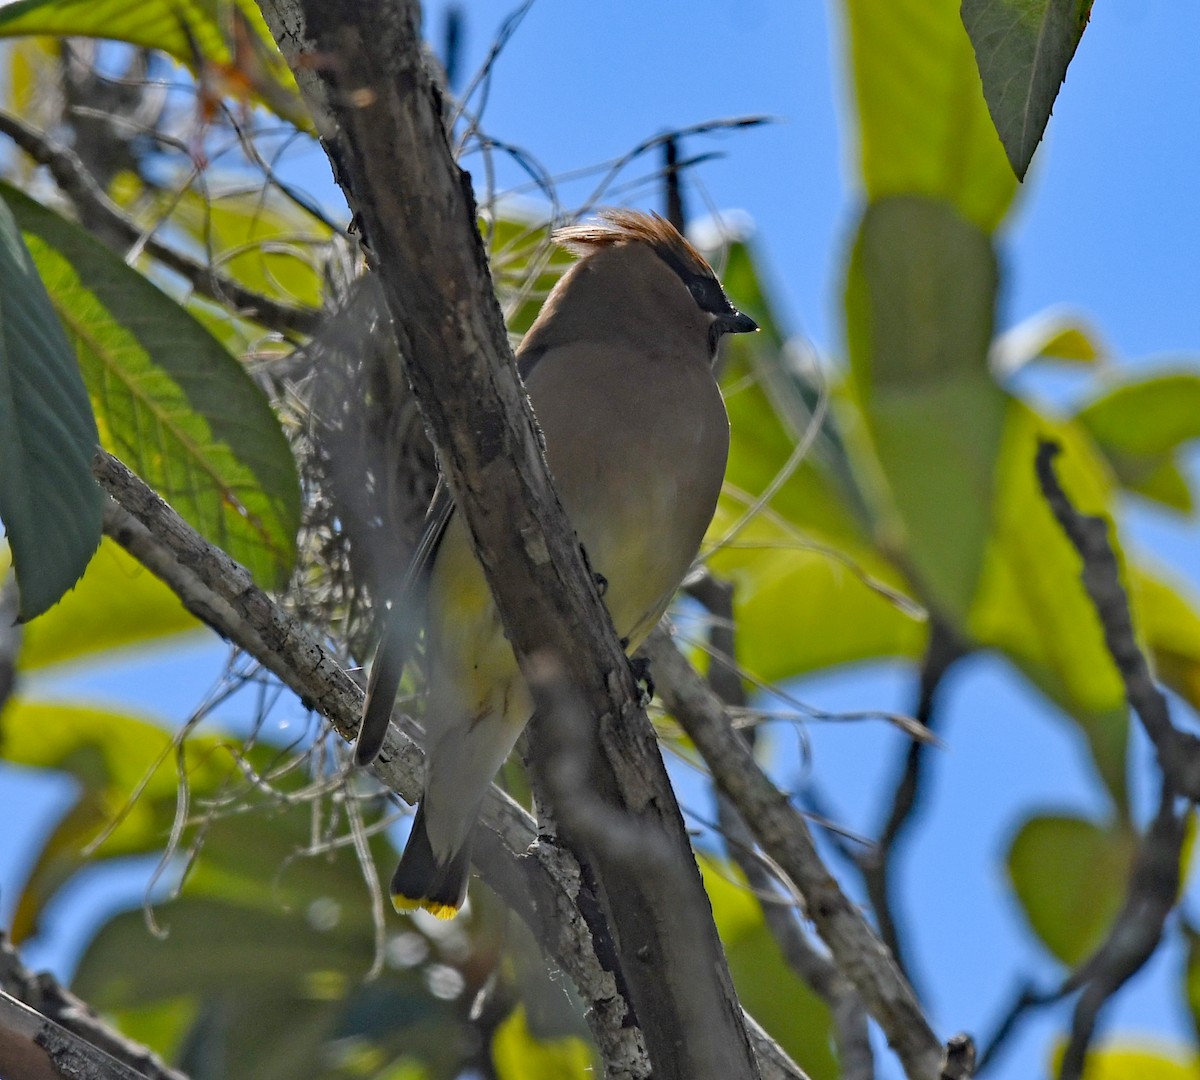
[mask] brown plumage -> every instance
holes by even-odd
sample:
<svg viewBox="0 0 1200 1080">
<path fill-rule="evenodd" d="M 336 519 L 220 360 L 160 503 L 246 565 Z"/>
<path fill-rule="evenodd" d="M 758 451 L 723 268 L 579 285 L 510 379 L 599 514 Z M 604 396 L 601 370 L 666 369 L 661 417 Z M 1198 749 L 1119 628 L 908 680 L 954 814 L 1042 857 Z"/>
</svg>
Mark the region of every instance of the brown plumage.
<svg viewBox="0 0 1200 1080">
<path fill-rule="evenodd" d="M 518 363 L 545 439 L 546 455 L 565 508 L 595 571 L 608 581 L 604 599 L 619 635 L 635 649 L 661 616 L 694 558 L 714 510 L 724 473 L 729 425 L 710 365 L 721 334 L 753 330 L 754 322 L 734 309 L 704 259 L 662 217 L 616 210 L 597 223 L 560 230 L 554 238 L 583 256 L 557 283 L 517 352 Z M 429 693 L 424 719 L 427 763 L 424 791 L 408 845 L 391 883 L 397 908 L 424 907 L 445 918 L 455 913 L 465 897 L 472 827 L 486 789 L 529 719 L 532 705 L 461 519 L 445 505 L 430 518 L 441 539 L 421 546 L 429 556 L 426 650 Z M 358 747 L 360 760 L 370 758 L 381 743 L 399 680 L 404 655 L 384 637 L 376 658 Z"/>
</svg>

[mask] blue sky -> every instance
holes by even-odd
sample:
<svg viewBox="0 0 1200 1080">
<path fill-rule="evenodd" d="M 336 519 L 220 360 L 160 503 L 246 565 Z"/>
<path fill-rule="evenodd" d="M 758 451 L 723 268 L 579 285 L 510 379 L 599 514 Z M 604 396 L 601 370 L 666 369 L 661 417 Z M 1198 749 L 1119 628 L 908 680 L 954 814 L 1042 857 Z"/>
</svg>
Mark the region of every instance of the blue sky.
<svg viewBox="0 0 1200 1080">
<path fill-rule="evenodd" d="M 553 173 L 600 161 L 661 130 L 737 113 L 766 113 L 778 119 L 770 127 L 689 142 L 687 153 L 722 152 L 695 173 L 689 208 L 698 217 L 707 205 L 748 212 L 790 330 L 808 335 L 827 356 L 840 354 L 841 267 L 858 204 L 839 20 L 828 5 L 765 0 L 579 4 L 539 0 L 497 64 L 486 116 L 487 130 L 534 153 Z M 1200 368 L 1200 63 L 1200 5 L 1150 0 L 1098 0 L 1040 152 L 1000 243 L 1006 277 L 1000 325 L 1009 325 L 1052 305 L 1067 304 L 1088 316 L 1122 364 L 1171 363 Z M 1105 812 L 1075 732 L 993 658 L 978 656 L 954 675 L 947 687 L 945 749 L 937 755 L 926 814 L 899 867 L 905 920 L 919 964 L 918 980 L 940 1034 L 989 1031 L 1019 974 L 1033 974 L 1049 984 L 1061 972 L 1024 928 L 1003 876 L 1002 855 L 1024 806 L 1101 815 Z M 28 688 L 32 692 L 105 697 L 179 724 L 216 678 L 227 654 L 221 644 L 203 639 L 185 649 Z M 871 832 L 898 746 L 892 732 L 865 725 L 810 724 L 812 770 L 849 826 Z M 17 824 L 0 839 L 0 920 L 6 920 L 39 834 L 62 809 L 63 785 L 0 769 L 0 816 Z M 131 873 L 90 879 L 52 908 L 45 937 L 29 949 L 29 959 L 68 974 L 87 935 L 114 905 L 135 901 L 141 890 Z M 1189 1031 L 1175 989 L 1182 957 L 1164 949 L 1105 1016 L 1105 1029 L 1119 1035 L 1185 1040 Z M 876 667 L 807 681 L 796 692 L 815 706 L 831 710 L 908 709 L 914 680 L 900 668 Z M 1173 566 L 1200 592 L 1200 528 L 1157 511 L 1130 506 L 1127 524 L 1139 544 Z M 1049 1048 L 1068 1016 L 1061 1008 L 1033 1020 L 990 1076 L 1013 1080 L 1044 1074 Z M 478 63 L 511 3 L 466 3 L 468 69 Z M 773 735 L 776 776 L 793 786 L 802 779 L 795 736 L 784 728 Z M 339 206 L 322 161 L 314 154 L 300 179 L 317 197 Z M 1079 377 L 1068 373 L 1046 378 L 1034 388 L 1058 401 L 1078 391 Z M 427 26 L 436 40 L 444 4 L 427 8 Z"/>
</svg>

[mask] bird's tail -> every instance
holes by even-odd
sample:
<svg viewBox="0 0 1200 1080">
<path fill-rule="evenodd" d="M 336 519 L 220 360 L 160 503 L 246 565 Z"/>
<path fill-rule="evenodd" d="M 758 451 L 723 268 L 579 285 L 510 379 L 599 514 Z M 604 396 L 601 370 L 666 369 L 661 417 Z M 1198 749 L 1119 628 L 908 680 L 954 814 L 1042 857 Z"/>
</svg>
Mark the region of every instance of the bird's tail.
<svg viewBox="0 0 1200 1080">
<path fill-rule="evenodd" d="M 470 866 L 471 840 L 469 831 L 463 844 L 445 860 L 434 853 L 425 824 L 424 803 L 423 799 L 417 810 L 409 838 L 391 882 L 391 898 L 396 911 L 409 911 L 422 908 L 443 919 L 453 918 L 465 901 Z"/>
</svg>

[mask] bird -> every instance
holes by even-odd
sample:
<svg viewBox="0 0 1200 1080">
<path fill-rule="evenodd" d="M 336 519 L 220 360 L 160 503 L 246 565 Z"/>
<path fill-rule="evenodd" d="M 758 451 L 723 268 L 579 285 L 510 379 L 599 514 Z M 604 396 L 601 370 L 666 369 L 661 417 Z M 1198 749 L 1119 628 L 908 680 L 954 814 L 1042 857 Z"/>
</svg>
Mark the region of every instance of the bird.
<svg viewBox="0 0 1200 1080">
<path fill-rule="evenodd" d="M 708 262 L 666 219 L 649 212 L 610 209 L 591 222 L 559 228 L 552 239 L 577 258 L 551 291 L 515 354 L 542 435 L 548 467 L 622 643 L 630 656 L 661 618 L 697 555 L 721 491 L 729 449 L 729 421 L 713 368 L 722 336 L 756 331 L 756 322 L 733 306 Z M 533 705 L 462 519 L 445 485 L 440 483 L 400 595 L 411 603 L 385 626 L 374 660 L 355 755 L 359 765 L 370 763 L 382 746 L 403 669 L 415 637 L 413 607 L 424 605 L 426 701 L 423 717 L 426 776 L 409 838 L 391 882 L 391 898 L 398 912 L 422 908 L 441 918 L 452 918 L 466 901 L 472 833 L 486 791 L 531 717 Z"/>
</svg>

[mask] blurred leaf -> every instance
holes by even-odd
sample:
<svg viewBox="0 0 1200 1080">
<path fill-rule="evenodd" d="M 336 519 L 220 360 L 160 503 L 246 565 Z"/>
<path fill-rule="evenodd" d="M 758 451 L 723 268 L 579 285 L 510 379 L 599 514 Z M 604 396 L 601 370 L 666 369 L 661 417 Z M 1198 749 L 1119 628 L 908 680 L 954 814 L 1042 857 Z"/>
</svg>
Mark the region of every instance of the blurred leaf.
<svg viewBox="0 0 1200 1080">
<path fill-rule="evenodd" d="M 102 857 L 158 852 L 163 847 L 177 808 L 178 763 L 170 752 L 170 737 L 161 727 L 132 716 L 77 705 L 11 699 L 5 707 L 0 728 L 0 757 L 9 764 L 65 771 L 78 781 L 81 789 L 77 799 L 43 844 L 17 905 L 11 932 L 16 943 L 31 935 L 46 901 L 86 862 L 82 849 L 122 813 L 124 817 L 98 850 Z M 193 798 L 212 794 L 235 770 L 230 757 L 216 753 L 219 739 L 192 734 L 187 741 L 188 784 Z M 144 779 L 146 783 L 135 801 L 130 801 Z"/>
<path fill-rule="evenodd" d="M 207 1002 L 197 1015 L 205 1037 L 197 1041 L 194 1030 L 182 1049 L 189 1064 L 196 1064 L 196 1051 L 202 1046 L 208 1058 L 216 1051 L 221 1068 L 210 1075 L 251 1080 L 288 1080 L 297 1076 L 328 1075 L 327 1070 L 315 1070 L 324 1042 L 334 1032 L 350 982 L 346 941 L 315 933 L 299 918 L 245 909 L 215 901 L 181 899 L 165 907 L 160 914 L 170 927 L 170 939 L 161 942 L 148 933 L 141 911 L 122 913 L 107 923 L 87 949 L 72 984 L 75 990 L 98 1009 L 127 1012 L 161 1008 L 161 1003 L 185 996 Z M 310 992 L 303 973 L 341 971 L 342 994 L 335 998 Z M 362 957 L 370 957 L 370 937 L 361 940 Z"/>
<path fill-rule="evenodd" d="M 699 860 L 718 931 L 724 945 L 738 996 L 746 1009 L 796 1062 L 801 1062 L 812 1080 L 833 1080 L 840 1074 L 832 1050 L 832 1022 L 827 1008 L 783 961 L 778 947 L 764 921 L 759 903 L 734 866 L 708 859 Z"/>
<path fill-rule="evenodd" d="M 735 302 L 758 322 L 762 331 L 723 343 L 721 382 L 731 420 L 732 440 L 724 494 L 708 535 L 707 560 L 716 573 L 735 582 L 740 661 L 759 678 L 775 681 L 839 663 L 881 656 L 916 655 L 925 634 L 921 623 L 867 583 L 875 579 L 894 589 L 904 585 L 896 572 L 875 550 L 868 533 L 868 514 L 837 425 L 838 387 L 824 387 L 815 355 L 804 354 L 800 345 L 788 346 L 756 263 L 756 254 L 746 242 L 734 241 L 727 249 L 722 277 Z M 773 487 L 774 493 L 748 522 L 744 517 L 759 496 Z M 793 457 L 798 446 L 806 447 L 802 460 Z M 819 431 L 810 430 L 824 409 Z"/>
<path fill-rule="evenodd" d="M 492 1039 L 492 1060 L 499 1080 L 587 1080 L 595 1074 L 596 1068 L 591 1049 L 584 1040 L 574 1037 L 567 1037 L 549 1041 L 538 1041 L 529 1032 L 523 1007 L 518 1006 L 496 1029 Z"/>
<path fill-rule="evenodd" d="M 927 633 L 926 624 L 863 581 L 863 569 L 851 569 L 831 553 L 803 549 L 803 544 L 758 521 L 738 539 L 737 546 L 723 550 L 708 561 L 715 573 L 734 582 L 739 663 L 758 678 L 772 683 L 846 663 L 887 657 L 916 659 L 922 654 Z M 869 562 L 871 573 L 894 587 L 900 585 L 889 567 Z M 718 530 L 727 516 L 722 512 L 715 518 Z"/>
<path fill-rule="evenodd" d="M 992 532 L 985 551 L 979 589 L 969 618 L 969 633 L 981 646 L 997 649 L 1082 726 L 1098 769 L 1121 811 L 1125 809 L 1125 770 L 1128 718 L 1123 685 L 1104 643 L 1100 620 L 1080 581 L 1082 562 L 1049 510 L 1039 488 L 1033 465 L 1039 438 L 1055 439 L 1065 449 L 1055 463 L 1061 481 L 1074 506 L 1084 514 L 1109 514 L 1112 500 L 1112 482 L 1090 439 L 1077 426 L 1038 415 L 1024 403 L 1010 399 L 996 475 Z"/>
<path fill-rule="evenodd" d="M 868 199 L 875 200 L 894 195 L 922 195 L 947 201 L 964 217 L 990 234 L 1002 220 L 1016 190 L 1016 182 L 987 110 L 970 42 L 964 34 L 957 0 L 846 0 L 850 49 L 858 111 L 862 173 Z"/>
<path fill-rule="evenodd" d="M 316 215 L 269 186 L 201 192 L 186 186 L 186 176 L 177 181 L 182 190 L 150 189 L 136 176 L 125 172 L 112 184 L 112 197 L 146 228 L 161 227 L 166 223 L 178 229 L 202 252 L 202 261 L 258 293 L 301 306 L 319 307 L 324 299 L 323 250 L 334 234 L 328 224 Z"/>
<path fill-rule="evenodd" d="M 1183 443 L 1200 438 L 1200 375 L 1192 373 L 1170 373 L 1131 379 L 1109 389 L 1082 407 L 1075 417 L 1105 449 L 1128 455 L 1157 455 L 1176 449 Z"/>
<path fill-rule="evenodd" d="M 197 1007 L 194 999 L 186 996 L 167 998 L 138 1009 L 116 1010 L 114 1016 L 118 1030 L 133 1042 L 148 1047 L 167 1061 L 175 1060 L 185 1035 L 196 1019 Z M 192 1075 L 189 1080 L 200 1080 L 200 1076 Z"/>
<path fill-rule="evenodd" d="M 1188 594 L 1183 584 L 1169 579 L 1157 568 L 1152 570 L 1142 565 L 1132 569 L 1137 611 L 1142 619 L 1144 632 L 1158 678 L 1200 712 L 1200 601 Z"/>
<path fill-rule="evenodd" d="M 943 204 L 924 198 L 896 197 L 874 202 L 864 214 L 851 260 L 846 291 L 847 333 L 853 385 L 866 422 L 866 433 L 888 490 L 878 493 L 879 544 L 909 568 L 925 602 L 956 626 L 963 623 L 977 585 L 989 523 L 996 457 L 1000 449 L 1007 397 L 994 382 L 986 364 L 999 273 L 988 237 Z"/>
<path fill-rule="evenodd" d="M 89 469 L 98 439 L 96 424 L 78 366 L 52 303 L 10 210 L 0 202 L 0 463 L 0 519 L 6 532 L 20 594 L 20 618 L 30 620 L 50 608 L 78 581 L 100 541 L 103 496 Z"/>
<path fill-rule="evenodd" d="M 295 461 L 267 399 L 236 360 L 187 312 L 83 230 L 11 189 L 4 187 L 59 314 L 66 324 L 101 422 L 101 440 L 162 494 L 200 532 L 246 566 L 260 583 L 269 587 L 285 581 L 293 564 L 300 509 L 300 493 Z"/>
<path fill-rule="evenodd" d="M 1173 1049 L 1168 1057 L 1167 1048 L 1151 1049 L 1110 1044 L 1104 1048 L 1088 1050 L 1085 1061 L 1082 1080 L 1194 1080 L 1200 1073 L 1200 1061 L 1190 1049 L 1181 1046 Z M 1060 1043 L 1053 1054 L 1052 1075 L 1059 1075 L 1059 1067 L 1065 1046 Z"/>
<path fill-rule="evenodd" d="M 236 74 L 248 79 L 253 98 L 302 129 L 311 130 L 311 123 L 294 80 L 278 50 L 257 5 L 251 0 L 140 0 L 136 5 L 123 0 L 17 0 L 0 8 L 0 37 L 39 35 L 93 37 L 126 42 L 139 47 L 160 50 L 193 69 L 196 61 L 189 35 L 206 60 L 223 68 L 227 74 L 223 82 L 237 83 Z M 254 37 L 253 69 L 248 57 L 234 57 L 231 9 L 235 7 Z"/>
<path fill-rule="evenodd" d="M 1019 830 L 1010 847 L 1007 860 L 1009 874 L 1025 916 L 1040 940 L 1063 964 L 1073 968 L 1091 955 L 1103 940 L 1123 903 L 1138 837 L 1125 826 L 1105 828 L 1079 818 L 1063 816 L 1039 816 L 1028 819 Z"/>
<path fill-rule="evenodd" d="M 1183 937 L 1186 944 L 1186 965 L 1184 975 L 1184 991 L 1194 1037 L 1200 1041 L 1200 934 L 1186 919 L 1182 924 Z"/>
<path fill-rule="evenodd" d="M 1097 332 L 1083 317 L 1064 309 L 1050 309 L 1034 316 L 1013 327 L 996 338 L 990 347 L 990 366 L 997 378 L 1014 375 L 1032 361 L 1051 359 L 1080 363 L 1093 363 L 1107 357 L 1108 351 Z"/>
<path fill-rule="evenodd" d="M 1054 102 L 1088 21 L 1093 0 L 962 0 L 961 17 L 973 44 L 988 108 L 1016 176 L 1023 179 L 1050 117 Z"/>
<path fill-rule="evenodd" d="M 562 274 L 576 260 L 567 252 L 550 241 L 548 228 L 543 220 L 512 216 L 480 219 L 479 226 L 488 244 L 490 268 L 502 303 L 510 333 L 524 335 L 536 317 L 546 296 Z"/>
<path fill-rule="evenodd" d="M 88 947 L 74 981 L 75 989 L 104 1010 L 161 1009 L 162 1003 L 184 997 L 196 1004 L 196 1021 L 183 1042 L 180 1057 L 194 1075 L 247 1080 L 313 1080 L 380 1075 L 412 1058 L 429 1063 L 431 1078 L 459 1076 L 470 1043 L 458 1018 L 462 1002 L 438 1000 L 425 989 L 425 972 L 419 964 L 390 966 L 373 982 L 364 983 L 375 942 L 368 895 L 353 851 L 348 844 L 313 857 L 297 853 L 313 841 L 311 808 L 296 803 L 276 813 L 237 814 L 213 820 L 182 899 L 158 906 L 155 916 L 168 931 L 165 941 L 149 935 L 140 911 L 124 913 L 109 921 Z M 428 943 L 434 962 L 473 964 L 470 924 L 457 922 Z M 376 855 L 391 851 L 385 840 L 375 838 Z"/>
<path fill-rule="evenodd" d="M 1130 379 L 1104 392 L 1079 409 L 1075 419 L 1087 429 L 1109 460 L 1122 486 L 1185 513 L 1193 509 L 1192 495 L 1186 479 L 1177 462 L 1175 451 L 1184 443 L 1200 438 L 1200 376 L 1188 373 L 1175 373 Z"/>
<path fill-rule="evenodd" d="M 204 627 L 185 609 L 175 593 L 114 542 L 105 538 L 76 589 L 66 596 L 57 607 L 27 627 L 18 659 L 19 670 L 26 671 L 89 657 L 118 648 L 158 640 L 169 635 L 200 630 Z"/>
<path fill-rule="evenodd" d="M 47 79 L 56 76 L 58 61 L 61 51 L 61 41 L 50 37 L 31 37 L 9 43 L 6 53 L 8 58 L 7 73 L 8 84 L 3 93 L 4 107 L 10 113 L 18 116 L 34 126 L 44 130 L 53 123 L 51 95 L 46 93 Z M 38 166 L 22 156 L 6 165 L 6 170 L 12 170 L 22 177 L 29 177 Z"/>
</svg>

